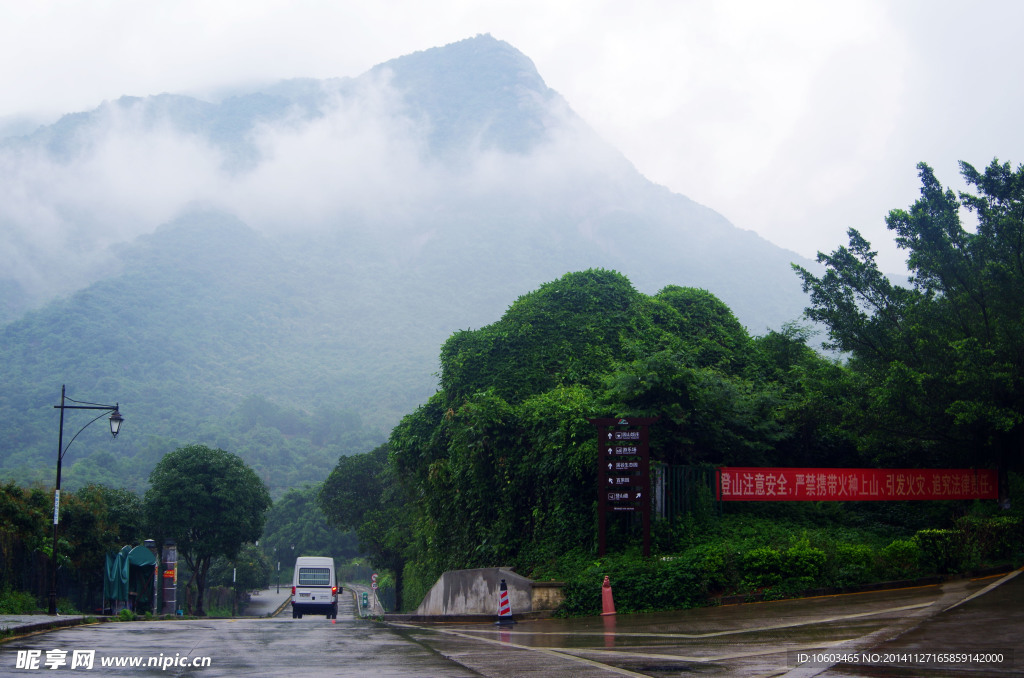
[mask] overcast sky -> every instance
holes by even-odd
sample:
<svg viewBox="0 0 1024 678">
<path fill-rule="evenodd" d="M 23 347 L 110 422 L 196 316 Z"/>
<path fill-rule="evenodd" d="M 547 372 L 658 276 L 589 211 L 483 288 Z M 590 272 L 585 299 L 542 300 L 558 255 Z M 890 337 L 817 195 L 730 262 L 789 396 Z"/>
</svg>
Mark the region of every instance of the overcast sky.
<svg viewBox="0 0 1024 678">
<path fill-rule="evenodd" d="M 388 59 L 484 33 L 509 42 L 533 60 L 545 81 L 647 177 L 718 211 L 739 226 L 808 257 L 845 243 L 845 228 L 855 226 L 874 243 L 887 270 L 901 270 L 904 257 L 892 247 L 883 220 L 889 209 L 908 206 L 917 196 L 916 162 L 928 161 L 945 184 L 961 189 L 956 162 L 963 159 L 981 168 L 995 157 L 1017 166 L 1024 161 L 1024 127 L 1021 122 L 1024 61 L 1020 47 L 1024 2 L 864 2 L 622 0 L 517 0 L 497 3 L 467 0 L 344 2 L 182 0 L 163 2 L 33 0 L 0 4 L 0 130 L 20 130 L 24 120 L 52 120 L 61 113 L 91 109 L 106 99 L 171 92 L 210 96 L 223 87 L 287 78 L 355 76 Z"/>
</svg>

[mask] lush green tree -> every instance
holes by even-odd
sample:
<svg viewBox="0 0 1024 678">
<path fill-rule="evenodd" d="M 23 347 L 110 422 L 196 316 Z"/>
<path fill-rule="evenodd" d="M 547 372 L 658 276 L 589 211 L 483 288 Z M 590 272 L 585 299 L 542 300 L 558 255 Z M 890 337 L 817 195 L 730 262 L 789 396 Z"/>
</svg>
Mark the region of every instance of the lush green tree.
<svg viewBox="0 0 1024 678">
<path fill-rule="evenodd" d="M 879 271 L 869 243 L 854 230 L 849 231 L 850 244 L 829 255 L 818 254 L 827 271 L 820 277 L 796 267 L 812 300 L 806 315 L 828 327 L 832 348 L 850 353 L 850 367 L 864 378 L 863 424 L 866 443 L 894 461 L 931 466 L 949 464 L 1000 468 L 1002 496 L 1006 497 L 1006 471 L 1020 468 L 1024 457 L 1024 165 L 1017 170 L 995 161 L 982 173 L 961 162 L 961 174 L 977 193 L 944 190 L 929 166 L 918 164 L 922 196 L 907 210 L 892 210 L 885 221 L 900 248 L 907 250 L 911 287 L 897 286 Z M 965 228 L 960 214 L 965 210 L 978 220 L 975 228 Z"/>
<path fill-rule="evenodd" d="M 49 584 L 46 576 L 52 537 L 52 493 L 48 493 L 40 487 L 28 489 L 9 481 L 0 486 L 0 590 L 27 590 L 39 597 L 44 596 Z"/>
<path fill-rule="evenodd" d="M 203 445 L 187 445 L 164 456 L 150 475 L 151 486 L 145 497 L 145 511 L 148 521 L 161 538 L 173 538 L 181 555 L 187 564 L 197 588 L 198 607 L 195 614 L 204 615 L 203 598 L 208 570 L 214 557 L 235 558 L 245 543 L 257 541 L 263 530 L 266 512 L 272 503 L 265 484 L 239 457 L 223 450 L 210 448 Z"/>
<path fill-rule="evenodd" d="M 220 557 L 216 558 L 211 565 L 208 575 L 208 581 L 211 586 L 219 586 L 232 587 L 236 593 L 236 600 L 243 601 L 248 592 L 260 590 L 270 585 L 272 569 L 273 565 L 260 547 L 254 544 L 244 544 L 234 558 Z"/>
<path fill-rule="evenodd" d="M 776 406 L 772 411 L 772 418 L 785 428 L 786 434 L 774 443 L 772 465 L 824 467 L 856 467 L 862 463 L 857 448 L 856 426 L 850 424 L 851 414 L 860 406 L 861 378 L 836 359 L 821 355 L 808 344 L 815 334 L 810 327 L 789 323 L 752 340 L 750 362 L 745 373 L 752 382 L 770 387 L 776 400 Z"/>
<path fill-rule="evenodd" d="M 280 561 L 285 569 L 291 566 L 297 556 L 329 556 L 338 559 L 347 559 L 359 555 L 355 534 L 350 529 L 343 532 L 330 523 L 317 501 L 321 485 L 307 485 L 290 490 L 277 500 L 268 512 L 260 546 L 271 560 L 275 569 Z"/>
<path fill-rule="evenodd" d="M 403 573 L 412 543 L 412 526 L 415 507 L 411 505 L 393 467 L 388 464 L 389 446 L 383 444 L 371 452 L 341 457 L 320 490 L 317 502 L 332 524 L 343 530 L 355 530 L 360 550 L 367 555 L 374 567 L 390 569 L 395 575 L 397 596 L 401 604 L 403 588 Z"/>
<path fill-rule="evenodd" d="M 57 561 L 61 570 L 58 578 L 59 596 L 72 598 L 79 609 L 89 609 L 101 605 L 102 571 L 106 552 L 118 550 L 126 544 L 138 545 L 143 538 L 143 518 L 140 498 L 128 490 L 97 485 L 90 485 L 62 495 Z M 52 492 L 39 487 L 27 489 L 8 483 L 0 486 L 0 589 L 26 590 L 41 596 L 49 587 L 49 563 L 52 546 Z"/>
<path fill-rule="evenodd" d="M 647 298 L 635 290 L 625 277 L 613 271 L 592 269 L 583 272 L 567 274 L 519 298 L 496 323 L 474 331 L 461 331 L 452 335 L 441 349 L 441 385 L 449 407 L 456 406 L 473 393 L 490 389 L 511 404 L 563 384 L 582 384 L 596 386 L 599 375 L 611 368 L 615 361 L 626 354 L 629 338 L 639 338 L 650 321 L 645 312 Z"/>
<path fill-rule="evenodd" d="M 727 306 L 707 290 L 670 285 L 662 289 L 653 299 L 659 306 L 663 304 L 674 312 L 656 311 L 655 323 L 677 340 L 674 344 L 675 348 L 684 350 L 689 354 L 686 362 L 695 367 L 712 367 L 730 373 L 736 372 L 747 360 L 747 348 L 751 340 L 747 332 Z"/>
<path fill-rule="evenodd" d="M 66 507 L 62 506 L 61 531 L 62 540 L 67 542 L 70 564 L 79 571 L 94 573 L 102 572 L 106 553 L 119 550 L 126 545 L 137 546 L 145 539 L 143 521 L 142 501 L 139 496 L 128 490 L 97 485 L 90 485 L 69 494 Z"/>
</svg>

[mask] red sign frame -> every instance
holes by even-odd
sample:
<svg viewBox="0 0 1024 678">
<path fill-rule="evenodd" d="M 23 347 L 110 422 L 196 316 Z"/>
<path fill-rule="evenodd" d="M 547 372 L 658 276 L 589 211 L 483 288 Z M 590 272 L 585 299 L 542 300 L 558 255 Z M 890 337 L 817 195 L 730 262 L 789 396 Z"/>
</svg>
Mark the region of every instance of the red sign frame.
<svg viewBox="0 0 1024 678">
<path fill-rule="evenodd" d="M 716 486 L 717 498 L 722 501 L 886 501 L 931 500 L 998 499 L 998 485 L 996 471 L 987 469 L 875 469 L 722 467 L 717 470 Z"/>
</svg>

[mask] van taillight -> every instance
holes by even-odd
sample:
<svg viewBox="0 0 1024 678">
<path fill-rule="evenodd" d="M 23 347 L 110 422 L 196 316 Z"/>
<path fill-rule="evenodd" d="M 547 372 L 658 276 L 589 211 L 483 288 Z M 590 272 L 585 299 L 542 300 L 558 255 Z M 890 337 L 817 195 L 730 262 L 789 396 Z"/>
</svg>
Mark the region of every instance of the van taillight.
<svg viewBox="0 0 1024 678">
<path fill-rule="evenodd" d="M 293 585 L 291 591 L 292 595 L 295 595 L 296 589 L 295 585 L 294 587 Z"/>
<path fill-rule="evenodd" d="M 332 595 L 335 594 L 337 594 L 338 588 L 337 586 L 333 586 L 332 589 Z"/>
</svg>

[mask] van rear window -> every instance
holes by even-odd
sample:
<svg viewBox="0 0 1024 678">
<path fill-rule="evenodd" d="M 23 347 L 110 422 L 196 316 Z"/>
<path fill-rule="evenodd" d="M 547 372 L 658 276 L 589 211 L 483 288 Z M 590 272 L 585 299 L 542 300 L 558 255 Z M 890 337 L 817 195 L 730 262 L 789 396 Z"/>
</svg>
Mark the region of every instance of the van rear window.
<svg viewBox="0 0 1024 678">
<path fill-rule="evenodd" d="M 298 586 L 330 586 L 330 568 L 299 567 Z"/>
</svg>

